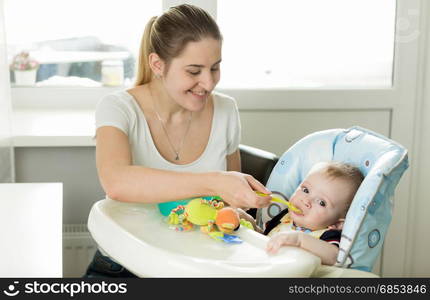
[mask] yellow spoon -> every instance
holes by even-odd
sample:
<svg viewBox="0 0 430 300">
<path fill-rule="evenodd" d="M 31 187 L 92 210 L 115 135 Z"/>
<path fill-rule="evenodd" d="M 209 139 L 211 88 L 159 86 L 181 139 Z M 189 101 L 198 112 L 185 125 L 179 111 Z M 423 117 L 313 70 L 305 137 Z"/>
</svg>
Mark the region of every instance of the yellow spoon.
<svg viewBox="0 0 430 300">
<path fill-rule="evenodd" d="M 272 196 L 272 201 L 284 204 L 288 207 L 288 209 L 297 213 L 301 213 L 303 212 L 288 201 L 285 200 L 280 198 L 274 197 Z M 271 196 L 271 195 L 266 194 L 256 191 L 256 194 L 260 196 Z"/>
</svg>

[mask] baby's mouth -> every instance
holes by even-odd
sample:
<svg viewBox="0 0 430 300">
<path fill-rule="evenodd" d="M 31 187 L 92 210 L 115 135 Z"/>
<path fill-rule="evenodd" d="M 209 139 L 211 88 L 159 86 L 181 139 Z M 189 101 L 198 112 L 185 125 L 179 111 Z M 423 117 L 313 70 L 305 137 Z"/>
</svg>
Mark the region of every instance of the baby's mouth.
<svg viewBox="0 0 430 300">
<path fill-rule="evenodd" d="M 294 203 L 288 202 L 288 207 L 290 211 L 295 213 L 297 215 L 303 215 L 303 213 L 302 209 L 301 209 L 293 204 Z"/>
<path fill-rule="evenodd" d="M 292 211 L 292 213 L 298 216 L 304 216 L 304 214 L 302 212 L 298 213 L 299 212 Z"/>
<path fill-rule="evenodd" d="M 291 203 L 289 204 L 291 204 L 290 211 L 294 214 L 298 216 L 302 216 L 304 215 L 303 210 L 296 206 Z"/>
</svg>

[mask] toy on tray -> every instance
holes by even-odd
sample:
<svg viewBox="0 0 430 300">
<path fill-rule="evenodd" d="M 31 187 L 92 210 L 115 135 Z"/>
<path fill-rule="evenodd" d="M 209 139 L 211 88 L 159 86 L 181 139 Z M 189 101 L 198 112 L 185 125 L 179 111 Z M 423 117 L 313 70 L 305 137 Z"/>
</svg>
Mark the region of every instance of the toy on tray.
<svg viewBox="0 0 430 300">
<path fill-rule="evenodd" d="M 202 198 L 193 199 L 185 205 L 180 205 L 172 210 L 168 218 L 168 222 L 175 230 L 182 231 L 187 231 L 192 229 L 196 225 L 200 226 L 200 230 L 216 240 L 231 243 L 238 243 L 242 242 L 240 238 L 231 234 L 242 225 L 252 228 L 252 225 L 248 224 L 244 219 L 241 220 L 237 211 L 230 207 L 224 207 L 224 203 L 216 199 L 209 200 Z"/>
</svg>

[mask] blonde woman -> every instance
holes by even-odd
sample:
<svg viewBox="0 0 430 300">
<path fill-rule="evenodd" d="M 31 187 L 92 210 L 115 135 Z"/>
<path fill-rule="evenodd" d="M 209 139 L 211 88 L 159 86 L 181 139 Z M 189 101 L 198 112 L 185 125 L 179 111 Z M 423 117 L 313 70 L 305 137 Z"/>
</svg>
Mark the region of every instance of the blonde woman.
<svg viewBox="0 0 430 300">
<path fill-rule="evenodd" d="M 136 84 L 133 88 L 106 96 L 98 105 L 96 111 L 96 155 L 98 172 L 101 184 L 109 198 L 125 202 L 160 203 L 200 196 L 220 196 L 232 207 L 263 207 L 268 205 L 271 198 L 256 195 L 254 190 L 269 194 L 268 190 L 252 176 L 240 173 L 240 154 L 238 148 L 240 137 L 240 121 L 236 103 L 231 97 L 213 92 L 220 79 L 222 37 L 216 22 L 204 10 L 192 5 L 182 5 L 171 8 L 160 16 L 152 18 L 146 26 L 142 40 Z M 134 275 L 98 251 L 85 276 L 110 276 L 125 277 Z"/>
</svg>

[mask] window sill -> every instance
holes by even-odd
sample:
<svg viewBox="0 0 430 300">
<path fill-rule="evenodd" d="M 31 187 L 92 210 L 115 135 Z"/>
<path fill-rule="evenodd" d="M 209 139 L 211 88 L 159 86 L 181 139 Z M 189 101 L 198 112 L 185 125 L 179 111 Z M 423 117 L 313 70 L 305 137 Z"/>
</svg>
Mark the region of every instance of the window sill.
<svg viewBox="0 0 430 300">
<path fill-rule="evenodd" d="M 95 109 L 96 105 L 101 98 L 106 95 L 118 90 L 128 88 L 124 86 L 120 86 L 118 87 L 12 87 L 11 90 L 12 106 L 14 110 L 38 109 L 49 110 L 86 110 Z"/>
<path fill-rule="evenodd" d="M 76 110 L 69 109 L 65 110 L 53 109 L 18 109 L 13 112 L 13 142 L 15 147 L 90 147 L 95 146 L 95 140 L 93 139 L 95 132 L 94 109 L 74 109 Z"/>
</svg>

